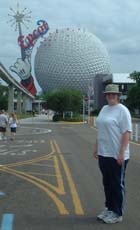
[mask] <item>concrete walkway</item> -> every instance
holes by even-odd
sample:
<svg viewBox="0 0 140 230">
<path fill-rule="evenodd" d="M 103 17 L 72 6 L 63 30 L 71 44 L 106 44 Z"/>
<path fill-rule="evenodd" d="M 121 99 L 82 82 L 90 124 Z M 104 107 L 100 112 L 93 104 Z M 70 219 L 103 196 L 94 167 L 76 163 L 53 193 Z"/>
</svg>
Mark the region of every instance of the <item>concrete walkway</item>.
<svg viewBox="0 0 140 230">
<path fill-rule="evenodd" d="M 39 114 L 41 115 L 36 115 L 35 117 L 31 117 L 22 119 L 19 120 L 19 124 L 26 124 L 41 123 L 45 123 L 52 122 L 52 117 L 50 114 L 49 116 L 44 114 Z"/>
</svg>

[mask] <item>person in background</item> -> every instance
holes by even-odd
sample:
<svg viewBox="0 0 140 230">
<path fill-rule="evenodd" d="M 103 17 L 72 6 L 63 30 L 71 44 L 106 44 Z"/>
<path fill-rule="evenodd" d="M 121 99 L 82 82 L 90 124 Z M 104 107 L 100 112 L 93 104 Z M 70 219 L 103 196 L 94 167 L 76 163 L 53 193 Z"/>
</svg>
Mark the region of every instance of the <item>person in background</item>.
<svg viewBox="0 0 140 230">
<path fill-rule="evenodd" d="M 1 110 L 0 113 L 0 140 L 6 140 L 7 139 L 6 136 L 6 130 L 8 123 L 8 117 L 6 115 L 4 110 Z"/>
<path fill-rule="evenodd" d="M 118 85 L 110 84 L 106 86 L 104 94 L 109 105 L 105 105 L 101 110 L 97 118 L 97 138 L 96 143 L 94 147 L 94 158 L 98 159 L 99 167 L 101 171 L 103 179 L 103 183 L 105 195 L 105 207 L 103 211 L 97 216 L 97 219 L 101 220 L 106 223 L 109 224 L 120 222 L 123 220 L 124 207 L 125 191 L 125 173 L 126 167 L 130 157 L 129 146 L 130 132 L 132 131 L 131 116 L 129 110 L 123 105 L 119 101 L 120 94 Z"/>
<path fill-rule="evenodd" d="M 17 127 L 17 117 L 15 113 L 12 113 L 9 119 L 9 124 L 11 132 L 11 140 L 15 140 L 16 131 Z"/>
<path fill-rule="evenodd" d="M 32 110 L 32 116 L 35 117 L 35 112 L 36 111 Z"/>
</svg>

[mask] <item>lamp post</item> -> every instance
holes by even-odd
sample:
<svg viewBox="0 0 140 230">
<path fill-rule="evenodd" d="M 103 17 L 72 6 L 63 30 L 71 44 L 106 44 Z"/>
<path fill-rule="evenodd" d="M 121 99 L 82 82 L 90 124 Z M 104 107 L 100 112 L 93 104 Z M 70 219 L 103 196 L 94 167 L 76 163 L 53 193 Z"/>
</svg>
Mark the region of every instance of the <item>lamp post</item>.
<svg viewBox="0 0 140 230">
<path fill-rule="evenodd" d="M 88 124 L 90 124 L 90 93 L 88 91 Z"/>
<path fill-rule="evenodd" d="M 85 120 L 85 96 L 83 94 L 83 123 Z"/>
<path fill-rule="evenodd" d="M 90 119 L 91 105 L 91 96 L 95 95 L 94 94 L 94 88 L 93 79 L 91 80 L 89 80 L 88 85 L 88 124 L 90 124 Z"/>
</svg>

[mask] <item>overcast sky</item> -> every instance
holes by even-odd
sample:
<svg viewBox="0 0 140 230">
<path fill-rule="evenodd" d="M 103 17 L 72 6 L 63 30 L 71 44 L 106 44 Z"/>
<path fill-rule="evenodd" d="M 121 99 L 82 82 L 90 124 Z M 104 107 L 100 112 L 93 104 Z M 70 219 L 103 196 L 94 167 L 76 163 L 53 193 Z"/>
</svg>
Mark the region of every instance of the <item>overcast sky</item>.
<svg viewBox="0 0 140 230">
<path fill-rule="evenodd" d="M 36 20 L 43 19 L 48 22 L 50 29 L 69 27 L 77 27 L 83 28 L 89 32 L 94 33 L 104 44 L 109 54 L 111 65 L 111 71 L 119 73 L 119 72 L 126 73 L 135 71 L 140 71 L 140 0 L 69 0 L 18 0 L 21 10 L 25 7 L 32 11 L 31 16 L 31 23 L 27 24 L 29 28 L 28 30 L 22 26 L 23 34 L 27 35 L 37 28 Z M 9 20 L 8 13 L 12 13 L 9 8 L 11 5 L 16 11 L 16 0 L 0 0 L 0 60 L 8 69 L 20 56 L 20 49 L 17 42 L 18 32 L 14 32 L 14 27 L 12 27 L 6 22 Z"/>
</svg>

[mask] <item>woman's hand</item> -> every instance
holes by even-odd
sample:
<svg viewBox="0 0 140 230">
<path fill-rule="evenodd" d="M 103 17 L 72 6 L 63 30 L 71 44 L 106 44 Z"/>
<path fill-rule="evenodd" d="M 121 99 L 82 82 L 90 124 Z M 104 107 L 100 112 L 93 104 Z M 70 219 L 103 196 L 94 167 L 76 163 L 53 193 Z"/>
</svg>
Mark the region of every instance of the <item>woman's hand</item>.
<svg viewBox="0 0 140 230">
<path fill-rule="evenodd" d="M 98 159 L 98 155 L 97 151 L 94 151 L 93 155 L 95 159 Z"/>
<path fill-rule="evenodd" d="M 125 154 L 119 153 L 117 161 L 119 165 L 122 165 L 124 161 L 124 155 Z"/>
<path fill-rule="evenodd" d="M 98 143 L 96 138 L 96 141 L 93 149 L 94 149 L 93 155 L 95 159 L 98 159 Z"/>
</svg>

